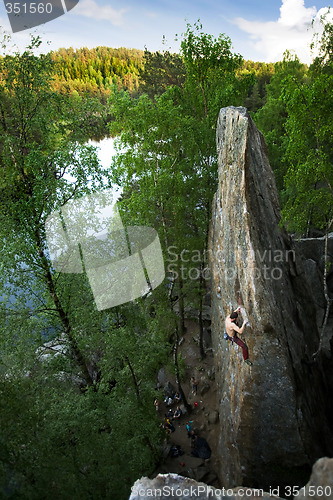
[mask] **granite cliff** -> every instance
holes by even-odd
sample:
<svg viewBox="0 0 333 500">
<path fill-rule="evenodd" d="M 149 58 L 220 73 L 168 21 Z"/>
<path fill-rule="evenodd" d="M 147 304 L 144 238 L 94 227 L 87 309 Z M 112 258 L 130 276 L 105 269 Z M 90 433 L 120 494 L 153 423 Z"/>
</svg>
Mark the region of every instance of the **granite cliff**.
<svg viewBox="0 0 333 500">
<path fill-rule="evenodd" d="M 279 227 L 280 216 L 278 196 L 273 173 L 269 164 L 265 142 L 245 108 L 228 107 L 220 111 L 217 128 L 217 145 L 219 157 L 219 182 L 213 205 L 213 213 L 209 239 L 209 252 L 212 277 L 212 336 L 215 358 L 218 409 L 220 416 L 220 435 L 219 450 L 221 463 L 220 478 L 225 487 L 243 486 L 267 488 L 277 485 L 305 484 L 315 459 L 332 453 L 333 449 L 328 400 L 331 389 L 326 381 L 321 358 L 312 363 L 312 354 L 317 350 L 319 339 L 315 307 L 305 276 L 303 263 L 287 233 Z M 243 316 L 249 323 L 243 334 L 253 366 L 243 363 L 241 350 L 223 337 L 225 317 L 241 303 Z"/>
</svg>

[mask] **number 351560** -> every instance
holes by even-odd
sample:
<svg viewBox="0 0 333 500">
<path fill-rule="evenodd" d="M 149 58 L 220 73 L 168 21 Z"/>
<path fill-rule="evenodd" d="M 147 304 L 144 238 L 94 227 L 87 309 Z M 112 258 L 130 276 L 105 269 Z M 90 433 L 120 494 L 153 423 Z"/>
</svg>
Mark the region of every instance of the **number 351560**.
<svg viewBox="0 0 333 500">
<path fill-rule="evenodd" d="M 13 3 L 6 3 L 6 8 L 7 14 L 11 14 L 11 13 L 19 15 L 20 14 L 35 14 L 33 13 L 40 14 L 46 13 L 48 14 L 52 13 L 52 3 L 46 3 L 40 2 L 24 3 L 15 2 Z"/>
</svg>

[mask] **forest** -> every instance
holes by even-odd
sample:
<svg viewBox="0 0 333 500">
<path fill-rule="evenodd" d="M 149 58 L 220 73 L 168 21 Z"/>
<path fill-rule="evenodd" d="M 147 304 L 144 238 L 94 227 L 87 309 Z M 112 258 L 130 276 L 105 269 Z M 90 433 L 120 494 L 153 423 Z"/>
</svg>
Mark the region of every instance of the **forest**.
<svg viewBox="0 0 333 500">
<path fill-rule="evenodd" d="M 65 49 L 65 48 L 50 52 L 50 57 L 54 64 L 54 88 L 57 92 L 84 95 L 88 95 L 91 97 L 97 97 L 105 104 L 114 86 L 119 90 L 124 88 L 133 96 L 138 95 L 139 85 L 139 78 L 140 70 L 143 66 L 143 51 L 123 48 L 115 49 L 107 47 L 98 47 L 94 49 L 85 48 L 74 50 L 73 48 Z"/>
<path fill-rule="evenodd" d="M 42 41 L 34 35 L 24 53 L 7 54 L 8 40 L 4 40 L 0 68 L 0 248 L 0 401 L 1 423 L 0 454 L 0 489 L 2 498 L 29 499 L 72 499 L 108 498 L 127 499 L 135 479 L 152 473 L 161 459 L 161 446 L 166 433 L 160 428 L 153 402 L 160 395 L 156 388 L 156 373 L 164 365 L 176 374 L 179 390 L 186 405 L 186 397 L 182 385 L 183 361 L 177 349 L 185 327 L 185 309 L 189 304 L 198 310 L 201 358 L 205 358 L 202 318 L 203 298 L 209 285 L 202 271 L 194 281 L 179 271 L 181 252 L 195 252 L 199 260 L 192 265 L 204 271 L 212 203 L 217 181 L 215 130 L 219 109 L 228 106 L 246 106 L 264 134 L 281 201 L 281 223 L 289 232 L 306 237 L 327 235 L 333 228 L 333 25 L 323 22 L 323 34 L 312 41 L 318 52 L 310 66 L 301 63 L 297 56 L 287 52 L 282 61 L 274 64 L 246 61 L 232 50 L 232 41 L 225 33 L 215 37 L 206 33 L 199 22 L 186 27 L 179 54 L 99 47 L 93 50 L 68 48 L 36 55 Z M 65 273 L 54 268 L 48 246 L 46 224 L 51 213 L 64 213 L 65 205 L 115 188 L 123 189 L 118 208 L 124 226 L 152 226 L 159 235 L 167 273 L 164 282 L 141 297 L 112 308 L 97 310 L 80 249 L 83 272 Z M 103 135 L 116 136 L 119 150 L 107 169 L 99 164 L 96 149 L 87 143 L 89 138 Z M 177 257 L 170 273 L 167 258 L 170 247 Z"/>
</svg>

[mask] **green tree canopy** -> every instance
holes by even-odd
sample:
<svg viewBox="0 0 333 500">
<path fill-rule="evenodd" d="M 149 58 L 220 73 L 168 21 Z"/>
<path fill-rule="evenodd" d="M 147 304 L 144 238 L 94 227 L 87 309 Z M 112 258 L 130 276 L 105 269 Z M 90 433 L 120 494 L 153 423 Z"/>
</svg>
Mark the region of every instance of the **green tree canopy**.
<svg viewBox="0 0 333 500">
<path fill-rule="evenodd" d="M 332 25 L 325 23 L 324 29 L 319 48 L 319 55 L 311 66 L 307 77 L 301 81 L 290 75 L 284 80 L 282 90 L 282 99 L 286 107 L 287 114 L 286 129 L 288 140 L 284 160 L 289 165 L 285 180 L 285 194 L 286 202 L 283 212 L 284 219 L 290 229 L 302 233 L 310 234 L 317 229 L 326 231 L 331 226 L 333 214 L 333 145 L 332 141 L 333 133 L 332 123 L 333 113 L 333 97 L 332 88 L 333 82 L 332 59 L 330 52 L 332 33 Z"/>
<path fill-rule="evenodd" d="M 282 89 L 285 78 L 292 75 L 295 81 L 301 82 L 306 78 L 307 72 L 307 67 L 299 61 L 297 57 L 292 55 L 286 51 L 283 61 L 275 63 L 275 71 L 269 83 L 266 87 L 267 93 L 267 100 L 264 106 L 258 110 L 254 117 L 256 124 L 263 133 L 268 147 L 270 163 L 274 171 L 277 187 L 280 194 L 284 186 L 284 178 L 286 173 L 287 167 L 283 159 L 288 138 L 286 131 L 286 121 L 288 116 L 285 103 L 282 98 Z"/>
<path fill-rule="evenodd" d="M 159 453 L 159 444 L 162 437 L 152 402 L 155 394 L 154 376 L 168 346 L 163 332 L 157 331 L 156 319 L 147 312 L 151 306 L 148 299 L 108 310 L 98 311 L 86 275 L 59 272 L 54 269 L 46 235 L 46 222 L 50 214 L 61 213 L 71 200 L 89 200 L 88 195 L 105 192 L 111 186 L 108 171 L 99 164 L 94 148 L 84 143 L 88 118 L 101 111 L 98 101 L 55 93 L 52 85 L 53 63 L 49 55 L 36 56 L 33 50 L 39 47 L 40 39 L 34 38 L 25 52 L 3 57 L 0 62 L 0 166 L 1 170 L 0 225 L 1 266 L 0 271 L 0 402 L 2 435 L 0 442 L 0 491 L 10 497 L 36 499 L 47 498 L 107 498 L 117 492 L 119 498 L 128 498 L 130 487 L 136 478 L 153 468 Z M 84 222 L 94 222 L 94 217 L 83 210 L 78 214 Z M 72 222 L 63 217 L 62 226 Z"/>
<path fill-rule="evenodd" d="M 185 79 L 182 85 L 178 83 L 156 92 L 152 86 L 152 100 L 147 94 L 134 101 L 126 92 L 114 93 L 110 99 L 110 113 L 113 118 L 111 133 L 120 133 L 120 146 L 126 152 L 121 152 L 114 164 L 114 180 L 124 188 L 121 204 L 124 218 L 134 216 L 136 223 L 151 225 L 158 230 L 163 246 L 167 269 L 173 277 L 179 302 L 180 333 L 184 326 L 184 297 L 188 302 L 196 301 L 196 306 L 201 309 L 200 301 L 205 290 L 205 284 L 202 275 L 206 251 L 212 199 L 216 189 L 217 169 L 215 130 L 219 108 L 229 105 L 240 105 L 247 90 L 248 78 L 237 77 L 236 73 L 243 59 L 231 52 L 231 41 L 222 34 L 218 39 L 204 33 L 199 22 L 193 28 L 189 25 L 181 43 L 181 55 L 184 61 Z M 185 251 L 189 256 L 195 251 L 197 258 L 193 261 L 189 259 L 182 271 L 182 260 Z M 170 260 L 170 247 L 176 256 L 171 266 Z M 157 68 L 151 65 L 151 72 L 158 74 Z"/>
<path fill-rule="evenodd" d="M 178 54 L 168 52 L 170 51 L 156 52 L 151 52 L 146 49 L 144 53 L 143 66 L 140 70 L 140 91 L 148 94 L 150 98 L 161 95 L 168 87 L 176 85 L 180 87 L 184 84 L 185 78 L 185 68 L 183 58 Z"/>
</svg>

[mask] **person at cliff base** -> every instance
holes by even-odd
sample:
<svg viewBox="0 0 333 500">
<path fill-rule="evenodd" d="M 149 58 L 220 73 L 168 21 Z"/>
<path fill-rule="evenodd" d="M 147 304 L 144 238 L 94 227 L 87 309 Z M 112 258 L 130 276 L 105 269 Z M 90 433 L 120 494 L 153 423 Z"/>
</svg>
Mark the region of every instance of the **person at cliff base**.
<svg viewBox="0 0 333 500">
<path fill-rule="evenodd" d="M 177 404 L 178 403 L 181 401 L 181 396 L 179 392 L 176 392 L 174 396 L 174 400 Z"/>
<path fill-rule="evenodd" d="M 191 377 L 192 393 L 192 394 L 197 395 L 198 382 L 196 381 L 194 377 Z"/>
<path fill-rule="evenodd" d="M 186 424 L 186 428 L 189 439 L 191 437 L 192 425 L 193 421 L 189 421 Z"/>
<path fill-rule="evenodd" d="M 249 365 L 254 364 L 247 358 L 249 357 L 248 352 L 248 348 L 246 344 L 236 335 L 238 334 L 242 334 L 244 330 L 246 325 L 246 321 L 245 320 L 240 328 L 236 323 L 238 317 L 238 313 L 240 310 L 240 306 L 238 308 L 225 318 L 225 337 L 229 340 L 235 343 L 241 347 L 243 355 L 244 362 Z"/>
<path fill-rule="evenodd" d="M 171 420 L 173 419 L 174 415 L 174 409 L 173 411 L 170 407 L 168 411 L 165 415 L 165 417 Z"/>
<path fill-rule="evenodd" d="M 175 432 L 175 428 L 171 422 L 169 418 L 165 418 L 164 427 L 166 431 L 170 434 L 170 433 Z"/>
<path fill-rule="evenodd" d="M 182 411 L 178 405 L 174 413 L 173 418 L 174 419 L 179 419 L 182 415 Z"/>
</svg>

